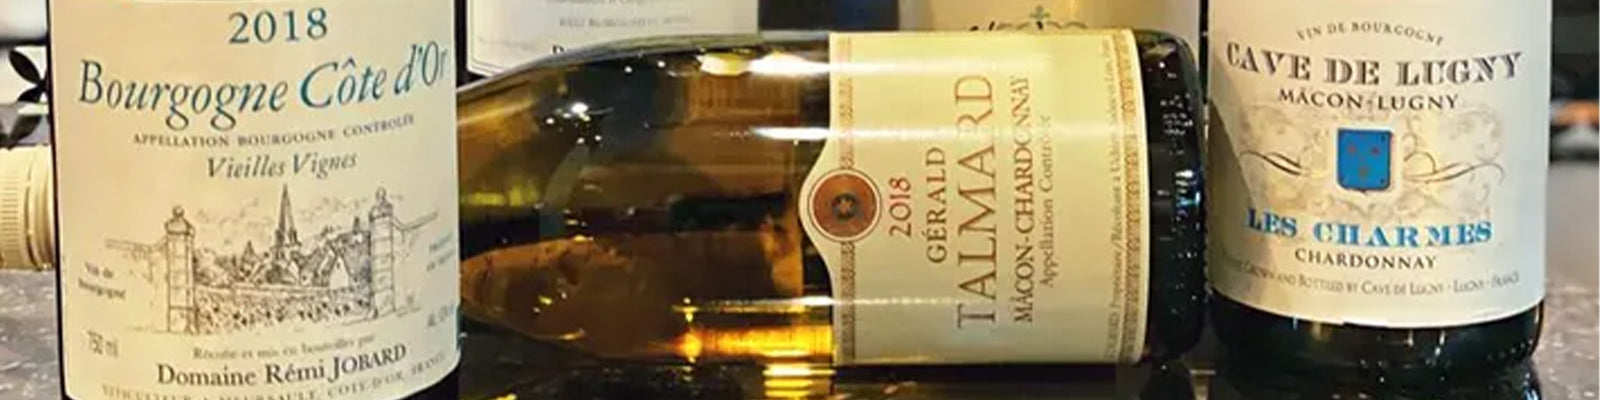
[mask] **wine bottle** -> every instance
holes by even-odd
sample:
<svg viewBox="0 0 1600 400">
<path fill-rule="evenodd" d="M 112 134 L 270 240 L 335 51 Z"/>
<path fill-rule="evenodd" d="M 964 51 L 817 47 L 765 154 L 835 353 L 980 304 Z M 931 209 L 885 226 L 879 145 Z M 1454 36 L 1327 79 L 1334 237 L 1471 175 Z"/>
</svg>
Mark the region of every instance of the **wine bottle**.
<svg viewBox="0 0 1600 400">
<path fill-rule="evenodd" d="M 6 10 L 0 14 L 0 44 L 30 43 L 43 40 L 48 32 L 48 25 L 46 19 L 45 0 L 0 0 L 0 10 Z"/>
<path fill-rule="evenodd" d="M 459 252 L 454 125 L 454 84 L 451 3 L 432 0 L 326 1 L 172 1 L 54 0 L 50 3 L 54 142 L 62 380 L 65 399 L 213 398 L 456 399 Z"/>
<path fill-rule="evenodd" d="M 1544 285 L 1551 2 L 1327 0 L 1291 3 L 1263 0 L 1217 0 L 1212 4 L 1211 99 L 1215 113 L 1210 138 L 1210 276 L 1217 291 L 1213 321 L 1219 337 L 1235 356 L 1266 367 L 1339 379 L 1397 385 L 1469 381 L 1529 358 L 1539 341 Z"/>
<path fill-rule="evenodd" d="M 54 262 L 54 228 L 51 177 L 50 148 L 41 146 L 27 146 L 8 149 L 0 148 L 0 269 L 48 270 Z"/>
<path fill-rule="evenodd" d="M 1204 34 L 1206 8 L 1209 0 L 995 0 L 989 1 L 952 0 L 900 0 L 900 27 L 906 30 L 952 30 L 1034 32 L 1069 29 L 1126 28 L 1168 32 L 1185 41 L 1195 53 L 1203 86 L 1208 72 L 1208 59 L 1200 56 L 1207 53 L 1209 44 Z"/>
<path fill-rule="evenodd" d="M 1175 356 L 1192 346 L 1200 332 L 1204 295 L 1197 80 L 1187 48 L 1172 36 L 1148 32 L 1087 30 L 1046 34 L 961 33 L 773 33 L 621 41 L 569 53 L 463 88 L 459 102 L 463 255 L 462 308 L 469 317 L 608 358 L 684 361 L 747 360 L 856 365 L 1035 363 L 1118 363 Z"/>
<path fill-rule="evenodd" d="M 465 29 L 468 81 L 475 81 L 570 49 L 616 40 L 666 35 L 721 34 L 753 33 L 760 30 L 820 29 L 841 30 L 891 30 L 895 28 L 896 0 L 659 0 L 620 2 L 576 2 L 556 0 L 477 0 L 466 3 Z"/>
<path fill-rule="evenodd" d="M 900 24 L 903 29 L 925 30 L 1030 31 L 1108 27 L 1146 29 L 1171 33 L 1189 43 L 1195 51 L 1200 52 L 1202 11 L 1207 0 L 1001 0 L 981 2 L 966 0 L 900 0 Z"/>
</svg>

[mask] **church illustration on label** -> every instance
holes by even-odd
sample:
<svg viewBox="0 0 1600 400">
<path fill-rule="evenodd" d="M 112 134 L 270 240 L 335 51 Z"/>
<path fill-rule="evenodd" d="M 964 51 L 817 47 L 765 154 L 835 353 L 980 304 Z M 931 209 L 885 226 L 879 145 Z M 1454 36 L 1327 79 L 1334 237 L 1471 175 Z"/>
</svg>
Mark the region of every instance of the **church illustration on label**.
<svg viewBox="0 0 1600 400">
<path fill-rule="evenodd" d="M 161 309 L 140 329 L 186 335 L 209 335 L 251 331 L 271 327 L 309 327 L 349 324 L 416 312 L 420 309 L 404 285 L 397 285 L 397 272 L 405 267 L 419 229 L 437 220 L 437 212 L 409 221 L 402 221 L 385 189 L 378 188 L 368 207 L 350 207 L 343 214 L 353 218 L 318 218 L 329 223 L 316 235 L 301 235 L 287 185 L 278 202 L 275 228 L 265 249 L 258 249 L 247 239 L 239 250 L 217 248 L 199 244 L 208 232 L 191 223 L 192 214 L 177 205 L 161 224 L 165 234 L 153 244 L 111 240 L 107 245 L 148 266 L 154 306 Z M 361 204 L 369 202 L 334 199 L 322 199 L 345 204 Z"/>
</svg>

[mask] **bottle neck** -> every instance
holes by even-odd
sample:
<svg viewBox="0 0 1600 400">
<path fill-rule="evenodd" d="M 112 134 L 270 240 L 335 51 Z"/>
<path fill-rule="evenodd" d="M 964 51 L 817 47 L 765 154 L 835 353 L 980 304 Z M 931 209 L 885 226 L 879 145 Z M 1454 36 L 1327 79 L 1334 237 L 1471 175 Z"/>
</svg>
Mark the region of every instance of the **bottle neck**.
<svg viewBox="0 0 1600 400">
<path fill-rule="evenodd" d="M 0 150 L 0 269 L 48 270 L 54 263 L 54 214 L 51 149 L 44 145 Z"/>
</svg>

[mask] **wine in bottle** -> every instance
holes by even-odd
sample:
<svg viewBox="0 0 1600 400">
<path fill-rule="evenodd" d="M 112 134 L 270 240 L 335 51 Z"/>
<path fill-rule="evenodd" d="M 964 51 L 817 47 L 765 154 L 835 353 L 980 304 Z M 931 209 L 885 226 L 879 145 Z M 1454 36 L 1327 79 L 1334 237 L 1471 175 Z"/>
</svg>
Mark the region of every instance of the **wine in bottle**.
<svg viewBox="0 0 1600 400">
<path fill-rule="evenodd" d="M 1540 0 L 1511 3 L 1491 0 L 1425 1 L 1326 0 L 1294 3 L 1265 0 L 1215 0 L 1212 5 L 1211 98 L 1215 114 L 1210 143 L 1210 275 L 1218 293 L 1213 322 L 1229 352 L 1254 364 L 1345 379 L 1396 384 L 1470 380 L 1529 358 L 1538 343 L 1545 281 L 1545 197 L 1547 180 L 1551 1 Z"/>
<path fill-rule="evenodd" d="M 457 208 L 451 3 L 432 0 L 323 1 L 168 1 L 54 0 L 50 3 L 59 288 L 63 396 L 73 399 L 282 398 L 365 399 L 452 399 L 456 397 L 458 274 Z"/>
<path fill-rule="evenodd" d="M 1188 48 L 1172 36 L 1149 32 L 1088 30 L 1045 34 L 959 33 L 792 33 L 664 38 L 618 42 L 569 53 L 463 88 L 459 105 L 463 225 L 463 309 L 470 317 L 607 358 L 685 361 L 746 360 L 858 365 L 1033 363 L 1118 363 L 1175 356 L 1191 346 L 1200 333 L 1204 294 L 1197 79 Z"/>
</svg>

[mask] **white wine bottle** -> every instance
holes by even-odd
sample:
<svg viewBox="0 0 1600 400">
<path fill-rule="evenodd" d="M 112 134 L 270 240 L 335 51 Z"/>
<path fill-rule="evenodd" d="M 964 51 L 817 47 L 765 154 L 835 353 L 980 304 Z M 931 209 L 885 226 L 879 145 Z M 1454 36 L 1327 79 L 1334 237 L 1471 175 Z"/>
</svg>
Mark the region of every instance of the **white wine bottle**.
<svg viewBox="0 0 1600 400">
<path fill-rule="evenodd" d="M 453 46 L 450 2 L 432 0 L 280 1 L 51 0 L 50 7 L 60 322 L 63 397 L 73 399 L 456 399 L 458 274 Z"/>
<path fill-rule="evenodd" d="M 1210 94 L 1215 113 L 1210 144 L 1210 276 L 1217 291 L 1214 324 L 1233 356 L 1270 368 L 1323 375 L 1341 381 L 1397 385 L 1472 382 L 1527 359 L 1538 344 L 1545 287 L 1545 237 L 1552 1 L 1448 0 L 1329 0 L 1290 2 L 1266 0 L 1213 0 Z"/>
<path fill-rule="evenodd" d="M 1187 47 L 1170 35 L 1124 30 L 1044 33 L 806 33 L 664 38 L 619 42 L 569 53 L 463 88 L 459 105 L 463 224 L 463 308 L 467 316 L 604 357 L 675 361 L 752 360 L 854 365 L 1037 363 L 1122 363 L 1177 356 L 1199 337 L 1204 293 L 1197 77 Z"/>
<path fill-rule="evenodd" d="M 759 30 L 820 29 L 843 30 L 887 30 L 894 29 L 896 0 L 656 0 L 603 2 L 554 0 L 465 0 L 464 40 L 468 81 L 481 79 L 567 50 L 611 41 L 665 35 L 695 35 L 753 33 Z"/>
<path fill-rule="evenodd" d="M 612 40 L 627 39 L 657 35 L 692 34 L 745 33 L 757 31 L 758 25 L 758 0 L 657 0 L 626 2 L 579 2 L 555 0 L 478 0 L 466 2 L 468 72 L 480 76 L 489 76 L 531 61 L 574 48 Z"/>
</svg>

